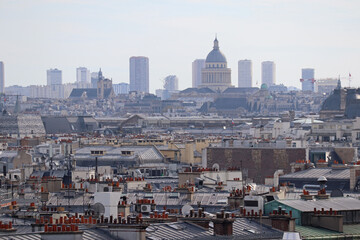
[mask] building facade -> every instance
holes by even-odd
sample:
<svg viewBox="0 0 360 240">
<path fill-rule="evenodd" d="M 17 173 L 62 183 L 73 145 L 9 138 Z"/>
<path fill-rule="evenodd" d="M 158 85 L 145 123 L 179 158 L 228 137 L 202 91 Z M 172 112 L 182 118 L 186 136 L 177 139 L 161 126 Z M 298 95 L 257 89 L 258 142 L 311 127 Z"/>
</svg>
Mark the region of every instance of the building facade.
<svg viewBox="0 0 360 240">
<path fill-rule="evenodd" d="M 97 90 L 97 97 L 98 99 L 102 99 L 113 98 L 115 95 L 112 84 L 112 80 L 103 77 L 103 75 L 101 69 L 100 70 L 98 75 Z"/>
<path fill-rule="evenodd" d="M 314 92 L 315 89 L 314 88 L 315 83 L 314 74 L 314 69 L 310 68 L 304 68 L 306 69 L 302 69 L 302 78 L 300 80 L 302 84 L 302 91 L 310 91 Z"/>
<path fill-rule="evenodd" d="M 205 59 L 197 59 L 192 62 L 192 87 L 195 88 L 199 87 L 201 85 L 202 81 L 202 69 L 205 68 Z"/>
<path fill-rule="evenodd" d="M 5 92 L 5 79 L 4 68 L 4 64 L 1 60 L 0 63 L 0 94 Z"/>
<path fill-rule="evenodd" d="M 47 70 L 47 85 L 61 85 L 62 83 L 62 71 L 58 69 L 54 68 L 56 69 L 51 69 Z"/>
<path fill-rule="evenodd" d="M 91 75 L 91 88 L 97 88 L 97 84 L 99 72 L 92 72 Z"/>
<path fill-rule="evenodd" d="M 117 95 L 120 94 L 128 94 L 129 92 L 129 84 L 127 83 L 120 83 L 118 84 L 113 84 L 114 93 Z"/>
<path fill-rule="evenodd" d="M 147 93 L 149 92 L 149 59 L 146 57 L 131 57 L 130 60 L 130 91 L 144 92 Z"/>
<path fill-rule="evenodd" d="M 276 70 L 275 63 L 271 61 L 266 61 L 262 62 L 262 84 L 267 84 L 265 85 L 270 86 L 276 84 Z"/>
<path fill-rule="evenodd" d="M 242 60 L 238 61 L 238 87 L 252 87 L 252 61 L 250 60 Z"/>
<path fill-rule="evenodd" d="M 315 91 L 319 93 L 328 94 L 329 94 L 335 89 L 336 89 L 339 80 L 335 78 L 328 78 L 326 79 L 317 79 L 315 83 Z"/>
<path fill-rule="evenodd" d="M 77 82 L 88 83 L 90 83 L 91 79 L 90 70 L 89 70 L 85 67 L 80 67 L 76 69 L 77 78 L 76 79 Z"/>
<path fill-rule="evenodd" d="M 205 63 L 205 68 L 202 69 L 202 83 L 200 87 L 207 87 L 217 92 L 221 92 L 228 88 L 232 86 L 231 83 L 231 69 L 227 67 L 227 61 L 225 56 L 219 49 L 219 43 L 216 37 L 214 43 L 213 49 L 207 56 Z"/>
<path fill-rule="evenodd" d="M 178 84 L 178 79 L 176 75 L 171 75 L 167 76 L 164 80 L 164 89 L 170 91 L 177 91 L 179 89 Z"/>
</svg>

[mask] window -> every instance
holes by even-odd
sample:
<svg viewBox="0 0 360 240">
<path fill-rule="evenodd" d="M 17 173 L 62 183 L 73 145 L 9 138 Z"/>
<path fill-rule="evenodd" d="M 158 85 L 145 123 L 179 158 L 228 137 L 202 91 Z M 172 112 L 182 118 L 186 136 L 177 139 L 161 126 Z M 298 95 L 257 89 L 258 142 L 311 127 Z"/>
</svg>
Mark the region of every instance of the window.
<svg viewBox="0 0 360 240">
<path fill-rule="evenodd" d="M 247 207 L 258 207 L 258 201 L 254 200 L 247 200 L 245 201 L 244 202 L 244 206 Z"/>
</svg>

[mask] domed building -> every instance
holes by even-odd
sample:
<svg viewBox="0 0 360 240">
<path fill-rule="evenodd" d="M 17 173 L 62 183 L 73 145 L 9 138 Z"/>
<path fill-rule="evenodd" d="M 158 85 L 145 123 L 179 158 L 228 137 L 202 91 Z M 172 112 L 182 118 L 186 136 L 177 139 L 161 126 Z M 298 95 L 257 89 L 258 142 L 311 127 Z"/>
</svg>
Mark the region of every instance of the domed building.
<svg viewBox="0 0 360 240">
<path fill-rule="evenodd" d="M 202 84 L 199 86 L 203 88 L 207 87 L 213 90 L 218 92 L 222 92 L 229 87 L 231 87 L 231 69 L 227 67 L 227 61 L 225 56 L 219 49 L 219 43 L 216 37 L 214 43 L 213 49 L 207 56 L 205 63 L 205 68 L 202 69 Z"/>
</svg>

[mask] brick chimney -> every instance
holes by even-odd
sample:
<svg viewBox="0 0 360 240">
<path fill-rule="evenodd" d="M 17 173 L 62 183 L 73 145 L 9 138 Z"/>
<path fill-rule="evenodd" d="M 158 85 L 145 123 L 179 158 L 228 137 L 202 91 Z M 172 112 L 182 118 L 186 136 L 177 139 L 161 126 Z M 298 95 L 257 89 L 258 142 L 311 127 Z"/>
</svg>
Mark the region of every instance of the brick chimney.
<svg viewBox="0 0 360 240">
<path fill-rule="evenodd" d="M 294 232 L 295 230 L 295 220 L 296 219 L 292 218 L 292 213 L 290 210 L 289 214 L 285 213 L 285 211 L 280 208 L 282 207 L 279 207 L 278 210 L 274 210 L 272 214 L 269 215 L 269 217 L 271 221 L 271 226 L 282 231 L 290 232 Z"/>
<path fill-rule="evenodd" d="M 233 223 L 235 220 L 234 218 L 230 218 L 230 214 L 228 213 L 225 214 L 224 210 L 221 210 L 223 211 L 217 213 L 216 216 L 216 218 L 212 220 L 214 225 L 214 235 L 217 236 L 231 236 L 233 233 Z"/>
<path fill-rule="evenodd" d="M 242 190 L 236 189 L 231 192 L 228 198 L 228 204 L 230 209 L 233 210 L 239 209 L 243 204 L 243 194 Z"/>
<path fill-rule="evenodd" d="M 207 229 L 209 228 L 210 218 L 206 217 L 205 216 L 204 212 L 202 208 L 199 208 L 197 212 L 193 210 L 190 210 L 190 214 L 188 216 L 181 218 L 180 219 L 180 220 L 196 224 L 197 225 Z"/>
<path fill-rule="evenodd" d="M 80 240 L 83 239 L 83 231 L 79 231 L 79 229 L 78 225 L 73 224 L 69 225 L 50 225 L 46 224 L 45 226 L 44 224 L 44 232 L 40 233 L 41 239 L 42 240 L 64 239 Z"/>
<path fill-rule="evenodd" d="M 310 222 L 311 226 L 324 228 L 327 229 L 338 232 L 343 232 L 343 215 L 339 214 L 337 214 L 337 212 L 332 210 L 332 208 L 329 208 L 331 209 L 325 211 L 322 207 L 321 211 L 314 208 L 314 213 L 311 217 L 311 221 Z"/>
</svg>

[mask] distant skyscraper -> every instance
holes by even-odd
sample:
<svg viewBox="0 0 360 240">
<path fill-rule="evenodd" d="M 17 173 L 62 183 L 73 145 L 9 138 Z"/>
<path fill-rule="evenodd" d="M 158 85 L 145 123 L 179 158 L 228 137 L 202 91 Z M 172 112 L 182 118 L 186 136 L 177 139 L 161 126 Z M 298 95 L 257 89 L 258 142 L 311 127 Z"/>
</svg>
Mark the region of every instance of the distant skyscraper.
<svg viewBox="0 0 360 240">
<path fill-rule="evenodd" d="M 62 83 L 62 71 L 55 68 L 56 69 L 53 69 L 47 70 L 47 85 L 61 85 Z"/>
<path fill-rule="evenodd" d="M 4 93 L 5 91 L 5 83 L 4 68 L 4 63 L 0 61 L 0 93 Z"/>
<path fill-rule="evenodd" d="M 203 68 L 205 68 L 205 59 L 196 59 L 196 60 L 192 62 L 192 86 L 193 88 L 197 88 L 202 82 L 202 77 L 201 73 Z"/>
<path fill-rule="evenodd" d="M 173 75 L 170 75 L 165 78 L 164 87 L 164 89 L 170 91 L 177 91 L 178 89 L 178 80 L 177 76 Z"/>
<path fill-rule="evenodd" d="M 91 88 L 97 88 L 97 85 L 99 72 L 92 72 L 91 75 Z"/>
<path fill-rule="evenodd" d="M 46 88 L 47 93 L 48 97 L 53 98 L 63 98 L 64 96 L 64 88 L 62 84 L 62 71 L 55 68 L 56 69 L 53 69 L 47 70 L 47 84 L 48 88 Z"/>
<path fill-rule="evenodd" d="M 131 57 L 130 60 L 130 91 L 144 92 L 148 93 L 149 91 L 149 59 L 146 57 Z"/>
<path fill-rule="evenodd" d="M 76 79 L 78 80 L 76 80 L 79 84 L 79 82 L 84 83 L 90 83 L 91 81 L 91 77 L 90 72 L 87 68 L 83 67 L 80 67 L 76 69 L 77 78 Z"/>
<path fill-rule="evenodd" d="M 275 63 L 271 61 L 266 61 L 262 62 L 262 84 L 266 84 L 268 87 L 272 85 L 276 84 L 276 72 Z"/>
<path fill-rule="evenodd" d="M 300 80 L 302 84 L 302 90 L 305 91 L 310 91 L 314 92 L 314 85 L 315 81 L 314 76 L 314 69 L 308 68 L 304 68 L 306 69 L 302 69 L 302 78 Z"/>
<path fill-rule="evenodd" d="M 242 60 L 238 61 L 238 87 L 252 87 L 252 61 L 250 60 Z"/>
</svg>

